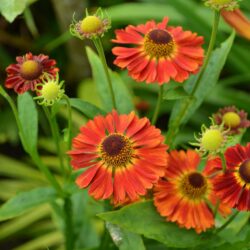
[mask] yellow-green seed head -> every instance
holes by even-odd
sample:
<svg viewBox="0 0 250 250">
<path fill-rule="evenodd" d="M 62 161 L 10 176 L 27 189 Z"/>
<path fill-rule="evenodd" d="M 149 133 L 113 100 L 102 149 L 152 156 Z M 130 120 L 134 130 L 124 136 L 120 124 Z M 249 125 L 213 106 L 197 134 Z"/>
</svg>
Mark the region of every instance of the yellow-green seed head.
<svg viewBox="0 0 250 250">
<path fill-rule="evenodd" d="M 204 149 L 208 151 L 215 151 L 219 149 L 221 149 L 220 148 L 222 144 L 224 139 L 223 136 L 222 132 L 218 129 L 209 129 L 205 131 L 201 139 L 201 144 Z"/>
<path fill-rule="evenodd" d="M 52 81 L 52 82 L 45 83 L 42 88 L 41 93 L 41 94 L 44 98 L 45 100 L 50 101 L 56 100 L 60 92 L 60 87 L 57 83 Z"/>
<path fill-rule="evenodd" d="M 93 33 L 99 30 L 102 26 L 102 21 L 96 16 L 88 16 L 84 18 L 81 23 L 80 27 L 82 31 L 82 32 L 89 33 Z"/>
</svg>

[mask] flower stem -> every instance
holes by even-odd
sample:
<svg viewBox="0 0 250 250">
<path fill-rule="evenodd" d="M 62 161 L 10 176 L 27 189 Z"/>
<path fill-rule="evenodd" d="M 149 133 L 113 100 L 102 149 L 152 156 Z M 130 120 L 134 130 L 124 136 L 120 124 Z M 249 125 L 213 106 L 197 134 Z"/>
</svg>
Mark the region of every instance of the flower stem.
<svg viewBox="0 0 250 250">
<path fill-rule="evenodd" d="M 50 171 L 47 167 L 41 160 L 37 151 L 34 152 L 28 154 L 30 155 L 30 156 L 34 162 L 38 167 L 41 172 L 45 175 L 47 179 L 58 193 L 59 195 L 63 197 L 64 195 L 64 193 L 61 187 L 54 176 L 55 175 L 52 175 Z"/>
<path fill-rule="evenodd" d="M 215 218 L 217 214 L 220 204 L 220 202 L 219 198 L 216 202 L 213 213 L 214 217 Z"/>
<path fill-rule="evenodd" d="M 111 96 L 112 100 L 113 108 L 116 109 L 117 109 L 115 98 L 114 92 L 113 90 L 112 83 L 108 67 L 104 51 L 101 39 L 99 38 L 95 38 L 97 39 L 93 39 L 94 44 L 97 50 L 103 65 L 107 79 Z"/>
<path fill-rule="evenodd" d="M 74 250 L 74 229 L 72 217 L 72 203 L 70 197 L 66 197 L 64 200 L 64 216 L 65 226 L 64 230 L 65 236 L 65 249 L 68 250 Z"/>
<path fill-rule="evenodd" d="M 0 94 L 6 99 L 10 106 L 15 117 L 15 118 L 18 128 L 21 141 L 22 144 L 25 150 L 30 156 L 35 164 L 37 165 L 41 172 L 45 175 L 47 179 L 51 184 L 57 191 L 59 195 L 63 196 L 63 192 L 59 184 L 56 179 L 51 173 L 47 167 L 48 166 L 45 166 L 41 160 L 37 151 L 37 149 L 30 151 L 27 146 L 25 137 L 23 131 L 22 125 L 19 119 L 18 112 L 15 104 L 13 100 L 12 99 L 2 87 L 0 84 Z"/>
<path fill-rule="evenodd" d="M 64 95 L 64 99 L 66 100 L 68 111 L 68 129 L 67 133 L 68 131 L 67 146 L 67 150 L 70 150 L 71 149 L 72 133 L 72 112 L 71 108 L 70 101 L 67 95 Z M 68 156 L 67 160 L 68 158 L 68 167 L 71 173 L 70 159 Z"/>
<path fill-rule="evenodd" d="M 227 168 L 226 161 L 225 157 L 223 153 L 220 153 L 220 157 L 222 162 L 222 168 L 224 173 L 225 173 Z"/>
<path fill-rule="evenodd" d="M 214 11 L 214 16 L 213 23 L 212 32 L 210 40 L 209 45 L 204 63 L 197 80 L 196 81 L 189 98 L 185 99 L 184 98 L 183 104 L 178 116 L 176 118 L 172 123 L 166 136 L 166 142 L 170 147 L 171 149 L 173 142 L 173 140 L 178 132 L 181 124 L 182 119 L 185 115 L 186 111 L 190 105 L 191 101 L 195 96 L 196 91 L 199 87 L 200 83 L 205 71 L 208 64 L 215 44 L 217 32 L 218 30 L 220 16 L 220 12 L 216 11 Z"/>
<path fill-rule="evenodd" d="M 218 11 L 214 11 L 214 17 L 213 22 L 212 33 L 210 39 L 209 45 L 206 56 L 204 63 L 202 67 L 201 72 L 192 91 L 191 96 L 195 93 L 199 85 L 199 83 L 204 73 L 209 62 L 209 60 L 211 56 L 213 49 L 215 45 L 216 38 L 218 30 L 220 16 L 220 12 Z"/>
<path fill-rule="evenodd" d="M 104 232 L 102 236 L 100 245 L 98 249 L 99 250 L 108 249 L 109 241 L 110 238 L 108 230 L 106 226 L 106 222 L 105 225 Z"/>
<path fill-rule="evenodd" d="M 55 142 L 56 147 L 59 157 L 60 167 L 63 174 L 65 174 L 65 169 L 64 165 L 63 156 L 62 150 L 60 144 L 60 135 L 58 125 L 55 117 L 52 117 L 51 113 L 48 108 L 43 106 L 44 111 L 49 123 L 51 130 L 54 142 Z"/>
<path fill-rule="evenodd" d="M 23 136 L 23 131 L 21 123 L 19 119 L 18 112 L 15 104 L 13 100 L 12 99 L 3 88 L 0 84 L 0 94 L 6 99 L 10 106 L 14 115 L 17 125 L 19 132 L 20 139 L 22 144 L 25 151 L 28 152 L 28 147 L 26 146 L 26 142 L 24 137 Z"/>
<path fill-rule="evenodd" d="M 230 224 L 239 213 L 238 209 L 224 224 L 215 231 L 216 235 L 217 234 L 220 232 Z"/>
<path fill-rule="evenodd" d="M 157 102 L 154 113 L 152 120 L 152 124 L 154 125 L 156 124 L 159 113 L 162 100 L 163 90 L 163 85 L 161 85 L 159 89 Z"/>
</svg>

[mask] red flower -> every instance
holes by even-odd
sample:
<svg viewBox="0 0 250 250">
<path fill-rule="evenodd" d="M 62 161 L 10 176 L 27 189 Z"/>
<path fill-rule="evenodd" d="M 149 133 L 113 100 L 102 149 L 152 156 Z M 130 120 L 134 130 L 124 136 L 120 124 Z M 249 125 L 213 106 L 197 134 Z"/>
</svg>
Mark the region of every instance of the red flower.
<svg viewBox="0 0 250 250">
<path fill-rule="evenodd" d="M 69 153 L 72 159 L 71 163 L 74 169 L 89 168 L 79 176 L 76 181 L 77 185 L 81 188 L 89 187 L 89 194 L 96 199 L 105 199 L 112 198 L 115 205 L 137 200 L 141 196 L 145 195 L 147 190 L 151 188 L 158 181 L 159 177 L 164 175 L 167 161 L 167 156 L 166 152 L 167 146 L 163 144 L 164 139 L 159 130 L 152 126 L 147 118 L 138 119 L 133 111 L 128 115 L 118 115 L 116 110 L 104 117 L 99 115 L 90 121 L 84 126 L 80 128 L 80 133 L 73 140 L 73 148 Z"/>
<path fill-rule="evenodd" d="M 121 44 L 136 45 L 136 47 L 115 47 L 112 51 L 117 57 L 113 63 L 122 68 L 127 68 L 130 76 L 137 81 L 146 81 L 146 83 L 153 83 L 157 82 L 160 85 L 169 82 L 171 78 L 178 82 L 182 82 L 188 78 L 190 73 L 196 73 L 202 64 L 204 55 L 204 51 L 201 46 L 203 43 L 203 37 L 189 31 L 183 31 L 181 27 L 175 27 L 167 26 L 168 19 L 166 16 L 161 23 L 157 24 L 153 21 L 149 21 L 144 26 L 143 24 L 136 26 L 129 25 L 123 30 L 116 30 L 116 38 L 113 42 Z"/>
<path fill-rule="evenodd" d="M 205 168 L 202 172 L 197 171 L 201 159 L 198 153 L 192 150 L 188 150 L 187 152 L 174 150 L 169 155 L 167 167 L 165 175 L 165 179 L 160 180 L 156 185 L 154 189 L 154 203 L 159 213 L 167 219 L 168 221 L 177 222 L 180 227 L 184 227 L 188 229 L 193 228 L 199 233 L 214 226 L 214 218 L 213 213 L 208 205 L 207 201 L 214 205 L 217 203 L 217 198 L 213 190 L 213 179 L 211 175 L 211 166 L 212 160 L 208 161 Z M 221 203 L 219 207 L 219 212 L 224 216 L 230 213 L 230 209 L 228 207 Z"/>
<path fill-rule="evenodd" d="M 239 210 L 250 211 L 250 143 L 248 143 L 246 147 L 239 145 L 234 146 L 227 149 L 225 153 L 226 162 L 227 166 L 227 170 L 226 173 L 222 173 L 215 177 L 215 188 L 216 194 L 220 197 L 223 202 L 227 204 L 231 207 L 237 208 Z M 221 162 L 220 167 L 221 169 Z"/>
<path fill-rule="evenodd" d="M 241 133 L 243 129 L 250 127 L 250 122 L 247 118 L 247 113 L 243 110 L 239 110 L 234 106 L 229 106 L 221 109 L 219 109 L 217 113 L 213 114 L 213 116 L 215 123 L 219 125 L 223 123 L 225 128 L 226 129 L 228 134 L 232 135 Z"/>
<path fill-rule="evenodd" d="M 8 74 L 7 78 L 5 82 L 5 88 L 13 88 L 15 92 L 21 94 L 31 89 L 33 92 L 35 89 L 35 84 L 40 83 L 45 73 L 46 74 L 55 77 L 59 69 L 55 67 L 56 61 L 52 59 L 45 55 L 41 54 L 37 56 L 30 53 L 25 54 L 27 55 L 15 57 L 17 62 L 18 63 L 9 65 L 6 69 L 7 74 Z"/>
</svg>

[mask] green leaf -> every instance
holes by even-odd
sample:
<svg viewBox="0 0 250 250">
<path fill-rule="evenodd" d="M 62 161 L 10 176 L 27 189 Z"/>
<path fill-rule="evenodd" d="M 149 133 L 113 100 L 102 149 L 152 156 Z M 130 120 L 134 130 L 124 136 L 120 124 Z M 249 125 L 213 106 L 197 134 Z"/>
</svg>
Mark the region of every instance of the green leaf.
<svg viewBox="0 0 250 250">
<path fill-rule="evenodd" d="M 1 0 L 0 9 L 1 14 L 5 17 L 7 21 L 12 22 L 13 22 L 16 17 L 21 14 L 30 3 L 35 1 L 29 0 Z"/>
<path fill-rule="evenodd" d="M 27 181 L 33 181 L 37 183 L 43 183 L 45 180 L 44 176 L 39 171 L 35 169 L 30 165 L 26 164 L 23 162 L 19 160 L 2 155 L 0 155 L 0 163 L 1 161 L 0 168 L 0 175 L 9 178 L 20 179 L 18 178 L 23 179 Z"/>
<path fill-rule="evenodd" d="M 23 134 L 25 142 L 26 150 L 29 152 L 33 152 L 35 151 L 37 146 L 38 126 L 38 116 L 36 107 L 32 97 L 31 96 L 27 91 L 26 93 L 19 95 L 17 100 L 18 102 L 18 114 L 23 131 Z"/>
<path fill-rule="evenodd" d="M 56 191 L 52 188 L 48 187 L 40 187 L 42 188 L 37 188 L 30 191 L 20 193 L 6 202 L 0 209 L 0 221 L 6 220 L 17 216 L 22 214 L 26 212 L 30 209 L 41 204 L 55 200 L 57 197 Z"/>
<path fill-rule="evenodd" d="M 100 108 L 102 107 L 101 101 L 99 97 L 96 85 L 93 79 L 85 79 L 79 83 L 77 90 L 77 98 L 81 99 L 94 105 Z"/>
<path fill-rule="evenodd" d="M 91 119 L 92 119 L 97 115 L 105 115 L 106 112 L 101 109 L 90 103 L 77 98 L 70 98 L 70 105 L 76 109 L 81 112 L 87 117 Z"/>
<path fill-rule="evenodd" d="M 250 227 L 248 223 L 250 216 L 249 212 L 245 211 L 241 211 L 227 227 L 220 232 L 219 233 L 218 235 L 226 241 L 232 244 L 240 241 L 244 241 L 249 233 L 250 233 Z M 216 224 L 218 228 L 228 220 L 228 218 L 217 217 Z"/>
<path fill-rule="evenodd" d="M 218 238 L 209 234 L 205 234 L 199 235 L 192 230 L 181 229 L 174 223 L 167 222 L 165 218 L 161 217 L 157 212 L 152 202 L 153 201 L 147 201 L 133 204 L 125 207 L 117 211 L 110 212 L 99 214 L 98 216 L 103 219 L 119 226 L 122 228 L 134 233 L 141 234 L 148 238 L 156 240 L 164 244 L 169 247 L 180 247 L 178 248 L 193 247 L 203 244 L 204 242 L 208 242 L 208 240 L 212 239 L 216 242 L 218 242 Z"/>
<path fill-rule="evenodd" d="M 176 88 L 168 90 L 169 91 L 165 91 L 163 98 L 163 99 L 168 100 L 173 100 L 185 98 L 189 96 L 189 94 L 185 91 L 183 87 L 176 87 Z"/>
<path fill-rule="evenodd" d="M 105 111 L 109 112 L 110 111 L 112 110 L 112 100 L 107 79 L 105 73 L 103 66 L 100 59 L 99 58 L 88 46 L 86 50 L 87 52 L 88 58 L 91 66 L 93 75 L 97 88 L 99 94 L 101 98 Z M 116 101 L 117 108 L 120 114 L 121 113 L 127 113 L 131 112 L 134 108 L 133 104 L 132 97 L 127 87 L 118 74 L 109 70 Z"/>
<path fill-rule="evenodd" d="M 122 23 L 126 22 L 131 23 L 143 21 L 148 21 L 149 19 L 162 20 L 163 16 L 168 16 L 171 20 L 171 22 L 180 22 L 184 20 L 184 17 L 179 14 L 172 6 L 168 6 L 164 3 L 165 4 L 151 3 L 126 3 L 122 4 L 116 5 L 108 8 L 107 11 L 112 20 L 112 22 L 122 22 Z"/>
<path fill-rule="evenodd" d="M 249 227 L 245 227 L 243 231 L 242 231 L 238 234 L 239 236 L 239 238 L 242 238 L 243 237 L 240 237 L 240 234 L 244 234 L 244 239 L 240 239 L 239 240 L 237 242 L 231 243 L 225 243 L 217 247 L 213 247 L 209 246 L 209 245 L 201 249 L 208 250 L 249 250 L 250 248 L 250 240 L 249 242 L 250 236 L 250 227 L 248 226 Z M 196 248 L 193 250 L 200 250 L 200 248 Z M 234 239 L 236 237 L 231 234 L 231 235 Z"/>
<path fill-rule="evenodd" d="M 186 98 L 182 100 L 176 102 L 173 108 L 170 118 L 170 127 L 175 127 L 177 123 L 181 124 L 185 124 L 190 118 L 201 104 L 205 98 L 214 88 L 218 80 L 221 70 L 222 70 L 233 43 L 235 35 L 234 31 L 227 40 L 221 44 L 221 47 L 213 51 L 210 59 L 206 69 L 200 81 L 199 85 L 194 94 L 192 98 Z M 186 82 L 184 87 L 187 93 L 191 93 L 194 89 L 194 85 L 199 77 L 199 73 L 198 75 L 194 75 L 190 77 L 188 81 Z"/>
<path fill-rule="evenodd" d="M 133 249 L 140 250 L 145 250 L 145 246 L 144 246 L 142 238 L 138 234 L 132 233 L 124 229 L 123 229 L 116 225 L 109 222 L 107 222 L 106 225 L 107 228 L 111 236 L 111 237 L 115 244 L 119 249 L 120 250 L 129 250 Z"/>
</svg>

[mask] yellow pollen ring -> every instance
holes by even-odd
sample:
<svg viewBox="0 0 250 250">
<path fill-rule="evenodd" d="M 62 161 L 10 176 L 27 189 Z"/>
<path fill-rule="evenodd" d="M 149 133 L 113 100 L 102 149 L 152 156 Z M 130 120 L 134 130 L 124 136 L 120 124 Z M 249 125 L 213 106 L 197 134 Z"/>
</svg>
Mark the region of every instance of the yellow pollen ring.
<svg viewBox="0 0 250 250">
<path fill-rule="evenodd" d="M 218 129 L 207 129 L 202 136 L 201 140 L 201 144 L 204 149 L 208 151 L 213 151 L 218 150 L 221 146 L 223 142 L 224 139 L 222 134 L 220 130 Z"/>
<path fill-rule="evenodd" d="M 240 125 L 241 119 L 239 115 L 237 113 L 233 112 L 228 112 L 224 114 L 222 118 L 223 121 L 226 126 L 231 128 L 235 128 Z"/>
<path fill-rule="evenodd" d="M 80 26 L 81 31 L 85 33 L 94 33 L 98 31 L 102 26 L 102 21 L 96 16 L 88 16 L 84 18 L 81 23 Z"/>
<path fill-rule="evenodd" d="M 122 134 L 116 133 L 112 133 L 103 139 L 99 146 L 99 150 L 100 156 L 103 162 L 107 165 L 112 167 L 127 166 L 130 162 L 132 160 L 133 152 L 132 144 L 129 138 Z"/>
<path fill-rule="evenodd" d="M 250 159 L 249 159 L 245 161 L 240 165 L 239 170 L 239 174 L 241 178 L 245 183 L 250 184 Z"/>
<path fill-rule="evenodd" d="M 194 173 L 189 173 L 183 176 L 183 178 L 181 179 L 179 187 L 181 192 L 183 196 L 192 200 L 202 199 L 206 195 L 208 188 L 208 184 L 206 178 L 201 174 L 197 172 L 192 172 Z"/>
</svg>

